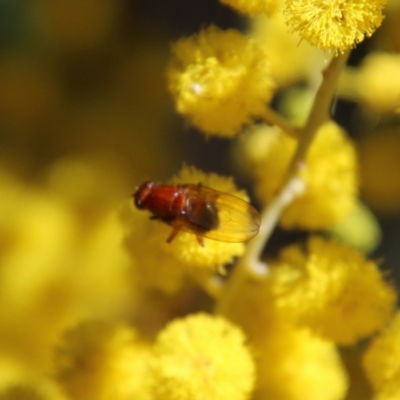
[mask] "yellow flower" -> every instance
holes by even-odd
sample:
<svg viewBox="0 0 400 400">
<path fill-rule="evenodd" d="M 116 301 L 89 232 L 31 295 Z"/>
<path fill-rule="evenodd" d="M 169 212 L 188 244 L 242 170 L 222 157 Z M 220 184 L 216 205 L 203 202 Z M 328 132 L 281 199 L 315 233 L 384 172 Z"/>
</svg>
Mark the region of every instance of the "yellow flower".
<svg viewBox="0 0 400 400">
<path fill-rule="evenodd" d="M 293 327 L 286 326 L 269 333 L 262 342 L 255 345 L 258 377 L 254 400 L 277 399 L 300 400 L 306 399 L 311 400 L 342 400 L 346 394 L 348 385 L 346 373 L 340 359 L 338 352 L 333 343 L 314 336 L 306 329 L 293 329 Z"/>
<path fill-rule="evenodd" d="M 245 344 L 245 338 L 241 330 L 223 318 L 204 314 L 197 314 L 172 322 L 159 334 L 154 347 L 154 354 L 152 362 L 153 391 L 154 399 L 165 400 L 201 400 L 205 399 L 222 400 L 239 400 L 248 399 L 253 389 L 255 377 L 254 363 L 249 351 Z"/>
<path fill-rule="evenodd" d="M 120 325 L 114 325 L 105 322 L 92 321 L 81 324 L 64 334 L 55 352 L 55 375 L 57 380 L 67 393 L 74 399 L 97 400 L 137 398 L 144 399 L 149 398 L 148 375 L 148 366 L 150 347 L 139 339 L 135 331 L 131 327 Z"/>
<path fill-rule="evenodd" d="M 353 100 L 360 103 L 366 107 L 368 111 L 383 114 L 397 113 L 400 108 L 400 79 L 398 73 L 400 66 L 400 55 L 395 53 L 389 53 L 376 51 L 369 54 L 364 58 L 361 66 L 357 68 L 348 67 L 344 72 L 340 83 L 340 96 Z"/>
<path fill-rule="evenodd" d="M 140 287 L 143 289 L 149 288 L 158 289 L 166 293 L 171 293 L 176 292 L 181 288 L 184 281 L 187 266 L 183 264 L 177 259 L 168 253 L 169 247 L 175 243 L 169 244 L 165 242 L 171 231 L 170 227 L 158 221 L 152 221 L 147 213 L 137 210 L 133 210 L 132 202 L 126 206 L 122 216 L 123 222 L 126 226 L 125 247 L 131 259 L 132 276 L 132 280 L 138 282 Z M 191 245 L 199 246 L 195 239 Z M 178 236 L 174 241 L 180 238 Z"/>
<path fill-rule="evenodd" d="M 395 394 L 400 395 L 400 312 L 397 313 L 387 328 L 384 329 L 371 343 L 364 356 L 363 364 L 370 382 L 377 393 L 376 399 L 391 399 L 400 398 L 393 395 Z"/>
<path fill-rule="evenodd" d="M 350 345 L 382 328 L 392 313 L 396 300 L 396 294 L 394 288 L 385 282 L 376 264 L 365 259 L 362 254 L 342 244 L 317 237 L 312 237 L 307 244 L 307 252 L 300 246 L 294 245 L 283 250 L 280 256 L 280 261 L 273 264 L 270 280 L 270 286 L 275 298 L 277 306 L 287 319 L 309 327 L 316 333 L 339 344 Z"/>
<path fill-rule="evenodd" d="M 269 76 L 269 63 L 267 59 L 265 47 L 260 45 L 233 29 L 224 31 L 212 26 L 194 36 L 179 40 L 173 47 L 173 58 L 170 63 L 167 72 L 169 88 L 175 99 L 177 111 L 189 118 L 190 122 L 208 134 L 214 134 L 226 137 L 231 137 L 237 133 L 244 124 L 251 122 L 252 118 L 262 114 L 265 106 L 272 96 L 273 84 Z"/>
<path fill-rule="evenodd" d="M 382 10 L 387 1 L 385 0 L 329 0 L 331 1 L 319 0 L 312 1 L 306 0 L 286 0 L 284 12 L 287 24 L 292 32 L 298 32 L 300 36 L 315 46 L 322 49 L 328 50 L 332 50 L 336 53 L 341 53 L 348 49 L 353 47 L 367 37 L 371 36 L 380 25 L 383 19 Z"/>
<path fill-rule="evenodd" d="M 2 312 L 0 316 L 0 353 L 34 367 L 36 371 L 47 370 L 49 361 L 49 348 L 62 329 L 91 313 L 107 312 L 113 315 L 123 309 L 132 288 L 126 278 L 126 271 L 129 261 L 121 247 L 123 235 L 122 227 L 110 205 L 116 203 L 106 201 L 99 208 L 94 204 L 96 220 L 81 218 L 78 208 L 48 190 L 26 186 L 0 171 L 0 238 L 1 242 L 0 263 L 1 276 L 0 285 L 0 301 Z M 92 199 L 92 196 L 82 196 L 80 204 L 88 206 Z"/>
<path fill-rule="evenodd" d="M 223 3 L 244 14 L 253 15 L 257 15 L 262 14 L 271 15 L 276 12 L 279 8 L 281 1 L 279 0 L 219 0 Z"/>
<path fill-rule="evenodd" d="M 324 228 L 339 221 L 347 215 L 354 207 L 357 190 L 357 170 L 356 155 L 353 146 L 341 128 L 333 122 L 328 122 L 320 128 L 307 156 L 305 166 L 298 174 L 305 184 L 305 193 L 295 199 L 283 212 L 280 223 L 284 228 L 296 228 L 317 229 Z M 270 136 L 269 140 L 263 139 L 261 134 L 256 134 L 260 141 L 252 141 L 252 147 L 246 146 L 247 156 L 253 164 L 253 173 L 257 176 L 256 191 L 259 197 L 267 204 L 272 200 L 279 189 L 296 147 L 297 141 L 271 128 L 258 128 L 254 130 L 263 129 L 266 135 Z"/>
<path fill-rule="evenodd" d="M 378 52 L 369 54 L 363 61 L 357 80 L 357 88 L 361 99 L 368 107 L 377 112 L 384 113 L 393 112 L 400 107 L 400 78 L 398 72 L 400 69 L 400 54 L 394 54 Z"/>
<path fill-rule="evenodd" d="M 236 289 L 236 296 L 231 296 L 223 291 L 218 299 L 217 310 L 236 324 L 244 328 L 254 352 L 257 371 L 257 379 L 254 400 L 275 399 L 303 400 L 306 392 L 308 400 L 317 400 L 321 399 L 342 400 L 347 389 L 347 377 L 334 344 L 317 336 L 308 329 L 302 329 L 295 326 L 288 319 L 287 310 L 283 310 L 278 307 L 270 283 L 270 277 L 255 281 L 245 278 Z M 226 288 L 229 293 L 229 281 Z"/>
</svg>

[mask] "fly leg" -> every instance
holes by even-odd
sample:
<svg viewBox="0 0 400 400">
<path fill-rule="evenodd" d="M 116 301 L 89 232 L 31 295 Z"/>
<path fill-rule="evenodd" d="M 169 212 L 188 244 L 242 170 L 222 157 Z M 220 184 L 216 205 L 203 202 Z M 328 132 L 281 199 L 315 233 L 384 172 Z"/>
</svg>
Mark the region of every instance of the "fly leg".
<svg viewBox="0 0 400 400">
<path fill-rule="evenodd" d="M 197 240 L 199 244 L 203 247 L 204 247 L 204 241 L 203 236 L 199 235 L 196 235 Z"/>
<path fill-rule="evenodd" d="M 180 226 L 174 226 L 172 231 L 170 235 L 169 236 L 166 241 L 167 243 L 171 243 L 172 241 L 177 235 L 181 229 Z"/>
</svg>

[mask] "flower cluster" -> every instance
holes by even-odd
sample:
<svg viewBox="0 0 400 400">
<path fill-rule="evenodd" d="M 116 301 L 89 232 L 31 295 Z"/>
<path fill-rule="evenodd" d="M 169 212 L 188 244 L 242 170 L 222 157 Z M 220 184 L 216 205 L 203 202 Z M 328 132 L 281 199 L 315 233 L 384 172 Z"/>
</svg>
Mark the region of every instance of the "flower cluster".
<svg viewBox="0 0 400 400">
<path fill-rule="evenodd" d="M 163 26 L 141 23 L 139 15 L 128 34 L 120 35 L 127 10 L 114 1 L 32 1 L 29 23 L 14 21 L 1 29 L 20 26 L 32 30 L 23 43 L 24 32 L 18 31 L 18 48 L 0 60 L 0 193 L 0 400 L 129 400 L 289 400 L 400 399 L 400 317 L 395 276 L 384 270 L 396 262 L 398 217 L 400 208 L 398 111 L 400 106 L 398 2 L 392 0 L 384 13 L 385 0 L 221 0 L 222 10 L 232 9 L 247 18 L 244 30 L 206 25 L 197 32 L 174 41 L 168 61 Z M 169 116 L 168 88 L 178 114 L 207 137 L 204 145 L 231 145 L 235 165 L 220 165 L 226 176 L 213 171 L 201 149 L 193 149 L 204 170 L 196 167 L 190 151 L 184 151 L 175 120 Z M 382 24 L 371 51 L 366 41 L 364 60 L 347 67 L 348 53 Z M 336 119 L 341 99 L 353 101 L 357 133 L 348 118 Z M 386 217 L 382 229 L 375 214 Z M 383 237 L 387 242 L 380 248 L 376 246 Z"/>
<path fill-rule="evenodd" d="M 322 336 L 339 344 L 346 345 L 352 344 L 383 327 L 392 314 L 396 299 L 395 290 L 387 283 L 383 279 L 375 263 L 367 260 L 358 252 L 342 244 L 324 240 L 318 237 L 312 237 L 308 242 L 306 251 L 296 244 L 284 249 L 278 261 L 272 264 L 270 284 L 278 309 L 289 319 L 293 319 L 297 324 L 305 325 Z"/>
<path fill-rule="evenodd" d="M 221 317 L 214 317 L 204 314 L 197 314 L 171 323 L 160 332 L 153 345 L 142 341 L 131 327 L 95 321 L 85 322 L 66 332 L 57 348 L 55 357 L 56 379 L 68 394 L 75 399 L 126 399 L 131 398 L 176 400 L 174 399 L 197 399 L 212 398 L 218 400 L 241 400 L 248 399 L 255 381 L 253 357 L 245 344 L 245 339 L 242 331 Z"/>
<path fill-rule="evenodd" d="M 320 229 L 331 225 L 343 219 L 353 208 L 358 189 L 357 183 L 357 165 L 355 149 L 343 130 L 332 121 L 321 126 L 307 156 L 306 163 L 300 171 L 299 175 L 305 186 L 304 193 L 293 201 L 282 214 L 281 221 L 282 226 L 289 228 L 298 227 L 312 229 Z M 267 127 L 255 127 L 245 139 L 245 157 L 251 165 L 251 169 L 257 180 L 255 188 L 258 196 L 265 204 L 270 203 L 280 186 L 296 147 L 297 141 L 281 132 Z"/>
</svg>

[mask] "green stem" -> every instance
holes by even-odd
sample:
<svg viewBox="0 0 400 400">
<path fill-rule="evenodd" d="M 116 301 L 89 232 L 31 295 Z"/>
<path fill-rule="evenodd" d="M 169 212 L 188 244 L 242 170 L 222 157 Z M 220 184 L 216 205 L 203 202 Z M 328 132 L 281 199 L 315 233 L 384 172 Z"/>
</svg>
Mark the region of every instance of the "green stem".
<svg viewBox="0 0 400 400">
<path fill-rule="evenodd" d="M 274 110 L 267 106 L 264 110 L 263 114 L 261 116 L 269 125 L 276 126 L 291 137 L 298 138 L 300 134 L 300 130 L 295 127 L 289 122 L 280 115 Z"/>
<path fill-rule="evenodd" d="M 330 119 L 330 108 L 337 88 L 340 75 L 347 61 L 350 52 L 348 52 L 333 58 L 328 66 L 323 72 L 323 79 L 315 97 L 313 105 L 307 121 L 301 133 L 297 149 L 282 185 L 282 187 L 298 172 L 299 168 L 303 167 L 308 150 L 319 128 Z"/>
<path fill-rule="evenodd" d="M 298 171 L 305 166 L 305 159 L 310 146 L 319 128 L 330 119 L 330 107 L 336 91 L 340 74 L 346 63 L 349 53 L 345 53 L 334 58 L 323 72 L 323 79 L 315 97 L 313 105 L 307 121 L 299 137 L 299 142 L 280 189 L 274 199 L 262 213 L 261 220 L 261 225 L 259 233 L 248 245 L 246 253 L 239 261 L 223 291 L 217 311 L 221 311 L 231 303 L 230 299 L 238 293 L 241 286 L 250 279 L 256 280 L 265 279 L 268 273 L 267 265 L 261 261 L 261 255 L 265 246 L 277 224 L 284 209 L 301 193 L 305 190 L 304 185 L 298 175 Z"/>
</svg>

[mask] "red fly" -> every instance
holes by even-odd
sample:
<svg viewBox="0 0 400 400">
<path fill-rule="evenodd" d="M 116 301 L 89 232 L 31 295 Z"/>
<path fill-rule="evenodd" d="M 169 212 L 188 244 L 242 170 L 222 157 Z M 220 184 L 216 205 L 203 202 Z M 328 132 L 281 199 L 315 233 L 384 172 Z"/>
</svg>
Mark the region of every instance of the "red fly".
<svg viewBox="0 0 400 400">
<path fill-rule="evenodd" d="M 170 243 L 181 230 L 195 234 L 199 243 L 203 245 L 203 237 L 225 242 L 243 242 L 249 240 L 258 233 L 260 225 L 260 216 L 257 210 L 247 202 L 235 196 L 206 187 L 200 184 L 158 185 L 150 181 L 141 185 L 133 195 L 135 204 L 138 209 L 145 209 L 151 212 L 151 219 L 159 220 L 171 226 L 172 231 L 166 242 Z"/>
</svg>

